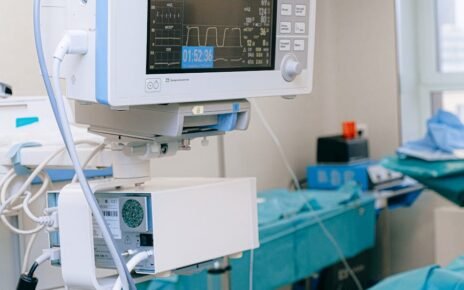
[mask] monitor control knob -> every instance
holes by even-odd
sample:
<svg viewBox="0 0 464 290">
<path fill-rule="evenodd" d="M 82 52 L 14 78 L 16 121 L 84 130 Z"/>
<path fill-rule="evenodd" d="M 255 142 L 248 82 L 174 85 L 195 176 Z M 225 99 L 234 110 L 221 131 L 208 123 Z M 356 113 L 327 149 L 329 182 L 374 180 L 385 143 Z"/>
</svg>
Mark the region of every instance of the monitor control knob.
<svg viewBox="0 0 464 290">
<path fill-rule="evenodd" d="M 288 82 L 292 82 L 296 77 L 302 73 L 303 69 L 302 65 L 299 61 L 296 56 L 292 54 L 287 54 L 282 61 L 281 70 L 283 78 Z"/>
</svg>

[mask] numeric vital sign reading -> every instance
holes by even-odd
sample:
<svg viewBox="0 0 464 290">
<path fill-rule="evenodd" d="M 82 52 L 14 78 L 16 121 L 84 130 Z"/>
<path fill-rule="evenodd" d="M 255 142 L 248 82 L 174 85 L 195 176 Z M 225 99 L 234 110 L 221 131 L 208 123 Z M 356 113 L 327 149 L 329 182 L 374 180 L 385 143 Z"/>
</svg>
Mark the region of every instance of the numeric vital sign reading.
<svg viewBox="0 0 464 290">
<path fill-rule="evenodd" d="M 273 37 L 275 0 L 149 0 L 149 12 L 147 74 L 181 72 L 259 70 L 273 69 L 274 35 Z"/>
</svg>

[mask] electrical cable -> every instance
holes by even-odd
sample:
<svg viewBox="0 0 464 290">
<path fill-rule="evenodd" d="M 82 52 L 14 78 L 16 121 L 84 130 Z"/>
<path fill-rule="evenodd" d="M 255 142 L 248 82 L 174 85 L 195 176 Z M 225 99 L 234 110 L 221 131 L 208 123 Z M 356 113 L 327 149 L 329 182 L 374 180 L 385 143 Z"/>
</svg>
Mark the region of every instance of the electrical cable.
<svg viewBox="0 0 464 290">
<path fill-rule="evenodd" d="M 77 176 L 86 200 L 99 228 L 100 228 L 104 240 L 117 269 L 119 274 L 122 278 L 124 289 L 136 290 L 135 284 L 124 262 L 123 258 L 117 249 L 114 239 L 104 218 L 95 196 L 82 168 L 74 142 L 69 122 L 66 116 L 66 111 L 60 85 L 61 63 L 64 55 L 58 55 L 55 53 L 53 65 L 53 83 L 54 95 L 49 97 L 56 103 L 57 110 L 55 114 L 57 121 L 61 126 L 60 130 L 69 155 L 71 159 Z M 58 46 L 57 52 L 62 52 L 66 54 L 67 50 L 66 46 L 70 44 L 65 36 Z"/>
<path fill-rule="evenodd" d="M 30 175 L 28 179 L 23 184 L 20 189 L 7 200 L 6 199 L 6 195 L 11 183 L 17 178 L 20 177 L 12 170 L 10 170 L 0 183 L 1 186 L 0 195 L 1 206 L 0 211 L 1 221 L 14 233 L 22 235 L 28 235 L 35 234 L 43 230 L 46 226 L 50 226 L 53 221 L 50 217 L 37 217 L 29 210 L 29 205 L 46 192 L 51 182 L 50 177 L 43 170 L 53 159 L 64 152 L 65 148 L 63 147 L 56 151 L 43 161 L 38 166 Z M 12 225 L 10 221 L 5 217 L 8 215 L 16 215 L 21 209 L 25 212 L 28 218 L 40 225 L 32 230 L 22 230 Z M 29 191 L 25 190 L 30 186 L 31 186 L 36 177 L 40 177 L 42 181 L 42 184 L 40 188 L 34 195 Z M 99 144 L 92 152 L 84 164 L 87 164 L 104 146 L 103 144 Z M 15 205 L 11 205 L 24 193 L 26 194 L 21 204 Z M 82 141 L 77 141 L 76 144 L 94 144 L 97 142 L 84 140 Z"/>
<path fill-rule="evenodd" d="M 26 271 L 24 270 L 19 279 L 16 290 L 35 290 L 37 287 L 39 280 L 33 276 L 38 267 L 46 261 L 52 259 L 52 257 L 56 257 L 60 250 L 56 249 L 51 249 L 47 251 L 44 251 L 42 255 L 37 258 L 32 265 L 27 273 L 25 273 Z"/>
<path fill-rule="evenodd" d="M 86 168 L 91 161 L 96 157 L 96 155 L 104 149 L 106 145 L 103 143 L 98 146 L 91 152 L 87 158 L 83 163 L 83 168 Z M 78 178 L 75 174 L 72 180 L 72 184 L 73 183 L 77 182 Z"/>
<path fill-rule="evenodd" d="M 23 184 L 18 192 L 12 195 L 9 199 L 5 201 L 7 189 L 8 189 L 10 184 L 17 176 L 12 174 L 9 179 L 6 181 L 1 190 L 0 196 L 1 198 L 2 204 L 0 207 L 0 218 L 4 225 L 6 226 L 13 232 L 20 235 L 28 235 L 35 234 L 42 230 L 45 227 L 41 225 L 33 229 L 29 230 L 23 230 L 16 227 L 11 224 L 6 215 L 12 215 L 18 212 L 11 210 L 6 211 L 7 206 L 15 201 L 23 193 L 19 193 L 23 188 L 27 190 L 28 185 L 25 186 L 26 183 Z"/>
<path fill-rule="evenodd" d="M 95 197 L 88 183 L 78 158 L 76 159 L 77 154 L 69 127 L 67 118 L 64 123 L 61 123 L 62 116 L 60 113 L 59 101 L 54 94 L 54 90 L 50 81 L 42 44 L 41 25 L 41 0 L 34 0 L 34 35 L 39 64 L 43 79 L 56 120 L 72 161 L 77 175 L 86 199 L 100 229 L 102 233 L 105 242 L 119 274 L 121 278 L 124 290 L 136 290 L 135 284 L 126 266 L 122 257 L 117 251 L 114 240 L 104 219 Z M 59 75 L 55 75 L 55 78 L 59 78 Z"/>
<path fill-rule="evenodd" d="M 42 184 L 40 188 L 33 194 L 30 191 L 30 196 L 28 200 L 27 205 L 29 205 L 36 201 L 38 198 L 44 195 L 51 184 L 51 179 L 49 175 L 44 171 L 41 171 L 37 176 L 39 177 L 42 182 Z M 18 211 L 24 208 L 24 203 L 20 204 L 17 205 L 10 208 L 9 210 L 14 211 L 12 212 Z M 31 183 L 30 186 L 32 185 Z"/>
<path fill-rule="evenodd" d="M 29 277 L 33 277 L 33 276 L 35 272 L 39 266 L 40 265 L 36 262 L 34 262 L 29 271 L 27 274 Z"/>
<path fill-rule="evenodd" d="M 152 256 L 154 254 L 152 250 L 148 250 L 150 251 L 146 251 L 140 252 L 136 254 L 128 261 L 127 266 L 127 267 L 129 271 L 133 271 L 138 264 Z M 121 290 L 121 282 L 120 278 L 118 278 L 112 289 L 115 290 Z"/>
<path fill-rule="evenodd" d="M 26 195 L 23 201 L 23 205 L 22 205 L 24 213 L 25 213 L 28 218 L 34 222 L 41 224 L 45 222 L 46 221 L 42 218 L 44 217 L 38 217 L 32 213 L 31 209 L 29 207 L 29 202 L 31 198 L 32 194 L 30 191 L 26 191 Z"/>
<path fill-rule="evenodd" d="M 18 190 L 6 200 L 2 200 L 2 204 L 0 206 L 0 216 L 2 216 L 9 213 L 6 210 L 7 206 L 21 196 L 27 189 L 31 185 L 34 180 L 42 171 L 50 161 L 60 154 L 64 152 L 65 148 L 63 147 L 52 154 L 47 158 L 33 170 L 33 172 L 29 175 L 27 179 L 20 188 L 19 190 Z M 5 196 L 9 184 L 12 180 L 10 176 L 10 179 L 6 181 L 2 188 L 2 196 Z"/>
<path fill-rule="evenodd" d="M 273 141 L 276 146 L 283 161 L 296 187 L 299 194 L 304 201 L 305 205 L 314 213 L 314 217 L 316 221 L 322 230 L 324 234 L 328 239 L 335 249 L 338 256 L 344 266 L 355 284 L 358 290 L 363 290 L 362 284 L 359 280 L 354 271 L 349 264 L 341 248 L 338 243 L 334 237 L 327 228 L 313 206 L 306 198 L 302 193 L 299 181 L 295 172 L 291 166 L 279 139 L 271 127 L 258 104 L 254 100 L 250 100 L 251 103 L 263 125 Z"/>
<path fill-rule="evenodd" d="M 20 204 L 8 209 L 7 208 L 10 204 L 16 201 L 27 189 L 38 176 L 42 176 L 41 178 L 43 182 L 41 189 L 34 195 L 30 198 L 29 204 L 35 201 L 39 196 L 45 192 L 47 187 L 50 182 L 49 178 L 43 170 L 53 159 L 64 152 L 65 148 L 61 147 L 49 156 L 38 165 L 29 176 L 18 191 L 7 199 L 6 198 L 6 194 L 10 184 L 14 179 L 18 177 L 13 168 L 9 171 L 0 184 L 1 188 L 0 201 L 1 201 L 0 208 L 0 215 L 12 215 L 16 213 L 24 206 Z M 101 145 L 93 140 L 79 140 L 81 141 L 76 141 L 76 145 L 86 144 L 91 145 Z"/>
<path fill-rule="evenodd" d="M 38 234 L 35 234 L 31 235 L 27 244 L 23 259 L 21 274 L 26 272 L 29 261 L 30 254 L 32 250 L 32 248 L 38 236 Z"/>
<path fill-rule="evenodd" d="M 31 204 L 46 192 L 51 182 L 51 180 L 47 173 L 41 170 L 35 177 L 39 177 L 42 182 L 40 189 L 34 194 L 30 193 L 31 195 L 28 201 L 28 204 Z M 14 215 L 18 213 L 24 207 L 24 203 L 22 202 L 16 205 L 12 204 L 21 196 L 19 195 L 16 199 L 8 201 L 9 207 L 5 209 L 2 213 L 5 215 Z M 0 198 L 2 203 L 6 203 L 6 195 L 10 186 L 11 182 L 15 179 L 21 177 L 14 173 L 7 181 L 1 189 L 1 193 Z M 29 184 L 26 186 L 30 186 L 33 184 Z"/>
<path fill-rule="evenodd" d="M 3 185 L 12 174 L 14 174 L 14 172 L 15 172 L 13 168 L 11 169 L 4 175 L 0 181 L 0 187 L 4 186 Z"/>
<path fill-rule="evenodd" d="M 249 262 L 250 263 L 249 270 L 249 290 L 253 290 L 253 286 L 254 268 L 254 249 L 251 249 L 250 253 L 250 257 Z"/>
</svg>

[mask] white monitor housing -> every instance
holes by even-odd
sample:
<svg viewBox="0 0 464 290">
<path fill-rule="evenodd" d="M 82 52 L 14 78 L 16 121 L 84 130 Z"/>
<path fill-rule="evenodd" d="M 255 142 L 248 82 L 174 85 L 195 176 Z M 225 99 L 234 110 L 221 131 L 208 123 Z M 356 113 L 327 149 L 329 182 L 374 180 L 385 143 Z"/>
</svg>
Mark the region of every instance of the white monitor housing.
<svg viewBox="0 0 464 290">
<path fill-rule="evenodd" d="M 132 1 L 114 0 L 66 0 L 67 21 L 66 30 L 84 30 L 89 32 L 89 52 L 82 56 L 68 56 L 65 62 L 64 75 L 67 79 L 68 97 L 79 101 L 105 104 L 113 107 L 238 99 L 265 96 L 290 96 L 306 94 L 312 91 L 315 32 L 315 18 L 316 0 L 136 0 Z"/>
</svg>

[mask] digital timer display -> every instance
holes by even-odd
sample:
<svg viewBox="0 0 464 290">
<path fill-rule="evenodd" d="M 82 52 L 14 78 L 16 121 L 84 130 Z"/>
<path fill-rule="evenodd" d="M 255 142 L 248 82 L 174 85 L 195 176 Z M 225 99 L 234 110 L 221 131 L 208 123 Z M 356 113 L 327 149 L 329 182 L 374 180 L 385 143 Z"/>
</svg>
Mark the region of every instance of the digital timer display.
<svg viewBox="0 0 464 290">
<path fill-rule="evenodd" d="M 191 69 L 210 68 L 214 68 L 214 47 L 210 46 L 183 46 L 182 49 L 182 69 Z"/>
</svg>

